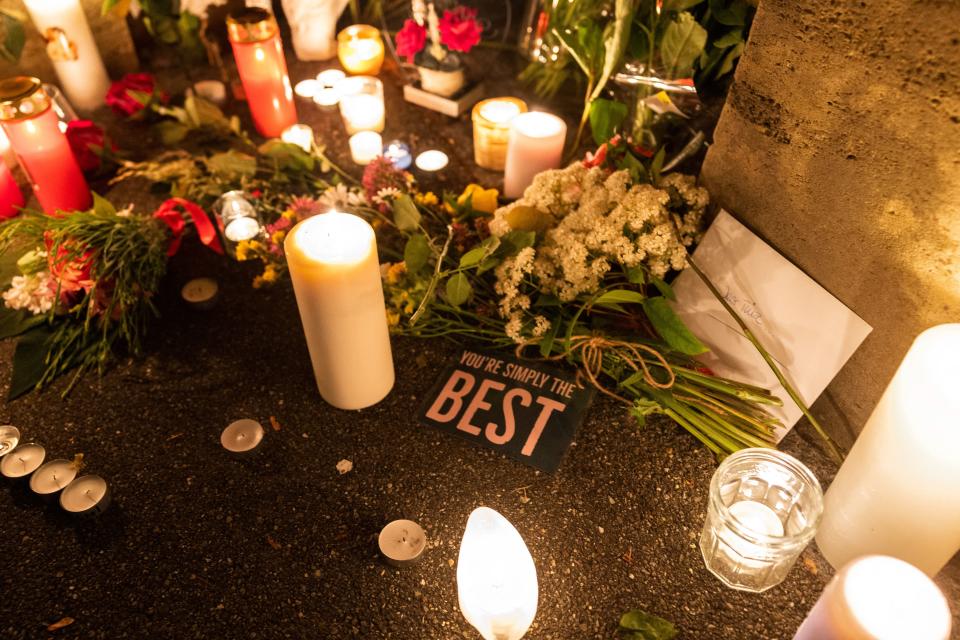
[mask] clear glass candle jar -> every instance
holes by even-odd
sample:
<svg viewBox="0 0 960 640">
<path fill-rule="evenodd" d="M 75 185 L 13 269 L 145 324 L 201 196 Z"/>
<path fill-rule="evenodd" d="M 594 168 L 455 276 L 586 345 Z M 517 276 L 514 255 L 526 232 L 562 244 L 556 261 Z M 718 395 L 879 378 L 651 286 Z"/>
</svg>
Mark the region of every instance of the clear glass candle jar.
<svg viewBox="0 0 960 640">
<path fill-rule="evenodd" d="M 823 493 L 818 480 L 808 468 L 791 456 L 772 449 L 753 448 L 740 451 L 728 457 L 720 464 L 711 481 L 707 516 L 700 540 L 700 546 L 707 569 L 732 588 L 745 591 L 762 592 L 782 582 L 803 550 L 815 534 L 823 509 Z"/>
<path fill-rule="evenodd" d="M 369 76 L 354 76 L 343 79 L 337 83 L 336 88 L 340 95 L 339 105 L 342 118 L 348 134 L 352 135 L 360 131 L 371 131 L 382 132 L 385 125 L 385 112 L 383 90 L 383 86 L 379 79 Z"/>
<path fill-rule="evenodd" d="M 214 207 L 225 242 L 226 249 L 232 256 L 237 257 L 236 249 L 240 242 L 262 239 L 264 233 L 263 224 L 258 211 L 248 198 L 247 194 L 238 190 L 224 193 L 217 201 Z"/>
<path fill-rule="evenodd" d="M 60 120 L 53 108 L 51 98 L 46 94 L 40 79 L 22 76 L 0 80 L 0 122 L 20 165 L 30 182 L 42 209 L 49 214 L 89 209 L 92 204 L 92 197 L 86 181 L 60 125 Z"/>
<path fill-rule="evenodd" d="M 498 171 L 504 171 L 511 122 L 518 115 L 527 112 L 527 104 L 521 99 L 510 97 L 498 97 L 477 102 L 472 111 L 474 154 L 476 164 L 481 167 Z"/>
<path fill-rule="evenodd" d="M 369 25 L 357 24 L 346 28 L 338 34 L 338 57 L 342 65 L 347 72 L 354 75 L 375 75 L 379 73 L 384 59 L 384 45 L 379 30 Z"/>
<path fill-rule="evenodd" d="M 241 9 L 230 14 L 227 19 L 227 29 L 240 77 L 255 126 L 262 137 L 279 138 L 284 130 L 297 122 L 293 91 L 288 72 L 279 31 L 275 17 L 263 8 L 251 7 Z"/>
</svg>

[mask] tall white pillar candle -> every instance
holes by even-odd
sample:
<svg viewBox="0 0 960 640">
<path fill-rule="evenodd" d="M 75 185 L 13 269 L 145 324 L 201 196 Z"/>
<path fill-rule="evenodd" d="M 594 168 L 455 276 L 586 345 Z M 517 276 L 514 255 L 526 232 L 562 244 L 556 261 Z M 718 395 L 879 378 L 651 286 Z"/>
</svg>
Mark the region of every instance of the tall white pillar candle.
<svg viewBox="0 0 960 640">
<path fill-rule="evenodd" d="M 504 197 L 509 198 L 519 198 L 537 174 L 545 170 L 558 168 L 561 163 L 566 134 L 566 124 L 562 119 L 554 115 L 542 112 L 528 112 L 516 116 L 511 122 L 506 155 L 504 185 Z"/>
<path fill-rule="evenodd" d="M 110 85 L 110 81 L 83 10 L 80 0 L 23 0 L 35 26 L 47 42 L 47 50 L 58 76 L 60 86 L 73 106 L 83 111 L 90 111 L 102 105 Z"/>
<path fill-rule="evenodd" d="M 951 616 L 946 599 L 935 584 L 922 572 L 906 562 L 887 556 L 865 556 L 844 567 L 827 586 L 795 635 L 794 640 L 878 640 L 898 638 L 914 640 L 946 640 L 950 637 Z"/>
<path fill-rule="evenodd" d="M 366 221 L 355 215 L 333 211 L 303 220 L 286 237 L 284 248 L 320 395 L 328 402 L 341 409 L 360 409 L 377 403 L 388 394 L 394 383 L 394 370 L 374 231 Z"/>
<path fill-rule="evenodd" d="M 960 376 L 956 364 L 960 357 L 960 324 L 946 324 L 929 329 L 917 337 L 876 407 L 825 496 L 824 514 L 816 539 L 822 554 L 837 569 L 860 555 L 881 554 L 903 559 L 931 576 L 938 572 L 960 547 Z"/>
</svg>

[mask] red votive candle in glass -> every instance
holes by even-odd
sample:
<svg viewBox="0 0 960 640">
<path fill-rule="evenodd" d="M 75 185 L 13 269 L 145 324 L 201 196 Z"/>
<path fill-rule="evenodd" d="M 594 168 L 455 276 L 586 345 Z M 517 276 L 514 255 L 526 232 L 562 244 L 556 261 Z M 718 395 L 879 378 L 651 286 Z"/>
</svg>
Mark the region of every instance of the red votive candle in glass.
<svg viewBox="0 0 960 640">
<path fill-rule="evenodd" d="M 0 160 L 0 219 L 4 219 L 15 217 L 24 204 L 24 199 L 19 187 L 12 173 L 3 160 Z"/>
<path fill-rule="evenodd" d="M 44 91 L 40 79 L 23 76 L 18 76 L 0 80 L 0 123 L 23 170 L 31 184 L 42 209 L 49 214 L 89 209 L 92 204 L 91 192 L 66 138 L 59 126 L 59 119 L 51 106 L 51 99 Z"/>
<path fill-rule="evenodd" d="M 255 126 L 262 137 L 279 138 L 284 130 L 297 122 L 294 96 L 287 69 L 277 22 L 269 11 L 255 6 L 232 12 L 227 19 L 227 29 L 240 77 Z"/>
</svg>

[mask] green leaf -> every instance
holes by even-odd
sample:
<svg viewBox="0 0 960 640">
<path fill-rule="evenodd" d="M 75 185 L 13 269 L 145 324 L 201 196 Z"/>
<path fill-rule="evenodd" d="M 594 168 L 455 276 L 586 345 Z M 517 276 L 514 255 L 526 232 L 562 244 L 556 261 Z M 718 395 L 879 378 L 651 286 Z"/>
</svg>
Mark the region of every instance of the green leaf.
<svg viewBox="0 0 960 640">
<path fill-rule="evenodd" d="M 644 285 L 647 283 L 647 276 L 646 269 L 642 266 L 635 266 L 627 270 L 627 277 L 629 282 L 633 284 Z"/>
<path fill-rule="evenodd" d="M 401 231 L 415 231 L 420 225 L 421 215 L 412 199 L 406 194 L 402 194 L 394 200 L 393 207 L 394 221 L 397 227 Z"/>
<path fill-rule="evenodd" d="M 98 215 L 107 216 L 116 215 L 116 210 L 113 204 L 109 201 L 95 192 L 92 192 L 93 202 L 93 212 Z"/>
<path fill-rule="evenodd" d="M 476 247 L 463 255 L 460 260 L 459 264 L 460 268 L 469 268 L 478 264 L 486 257 L 487 253 L 485 249 L 481 247 Z"/>
<path fill-rule="evenodd" d="M 736 61 L 742 54 L 745 44 L 742 41 L 730 49 L 724 57 L 723 61 L 717 71 L 717 77 L 723 76 L 733 70 Z"/>
<path fill-rule="evenodd" d="M 197 16 L 187 11 L 182 11 L 179 16 L 177 22 L 177 29 L 179 37 L 179 48 L 183 57 L 189 62 L 200 62 L 204 60 L 206 56 L 206 50 L 200 38 L 201 21 Z"/>
<path fill-rule="evenodd" d="M 539 350 L 542 358 L 550 355 L 557 336 L 560 330 L 562 322 L 561 321 L 562 315 L 559 314 L 551 320 L 551 326 L 547 333 L 542 338 L 539 343 Z"/>
<path fill-rule="evenodd" d="M 676 20 L 672 21 L 666 29 L 661 40 L 660 51 L 666 77 L 671 78 L 685 77 L 691 73 L 693 64 L 698 58 L 706 43 L 707 37 L 707 31 L 697 23 L 693 15 L 688 12 L 683 12 L 678 15 Z"/>
<path fill-rule="evenodd" d="M 19 335 L 38 325 L 42 324 L 46 319 L 46 314 L 34 315 L 22 310 L 14 310 L 4 307 L 0 307 L 0 339 L 5 339 Z"/>
<path fill-rule="evenodd" d="M 479 264 L 477 268 L 477 275 L 480 275 L 498 266 L 501 262 L 500 258 L 492 257 L 488 257 Z"/>
<path fill-rule="evenodd" d="M 180 143 L 186 138 L 190 128 L 181 123 L 171 120 L 165 120 L 154 125 L 155 130 L 165 146 L 172 146 Z"/>
<path fill-rule="evenodd" d="M 416 273 L 426 265 L 431 252 L 428 240 L 424 234 L 419 233 L 411 236 L 407 241 L 404 250 L 404 261 L 408 272 L 412 274 Z"/>
<path fill-rule="evenodd" d="M 743 35 L 742 28 L 734 28 L 729 31 L 712 42 L 712 46 L 718 48 L 726 48 L 737 44 L 743 42 Z"/>
<path fill-rule="evenodd" d="M 19 59 L 25 44 L 25 34 L 23 23 L 17 17 L 6 12 L 0 12 L 0 31 L 3 35 L 2 43 L 0 43 L 0 57 L 11 63 L 16 63 Z"/>
<path fill-rule="evenodd" d="M 506 255 L 512 255 L 527 247 L 533 246 L 536 238 L 536 233 L 533 231 L 525 231 L 513 230 L 501 237 L 502 242 L 501 247 L 504 247 Z"/>
<path fill-rule="evenodd" d="M 606 292 L 597 298 L 593 300 L 593 306 L 608 306 L 616 304 L 632 303 L 636 304 L 643 303 L 647 298 L 643 294 L 636 291 L 624 289 L 618 289 Z"/>
<path fill-rule="evenodd" d="M 744 26 L 746 23 L 746 16 L 750 6 L 743 0 L 710 0 L 709 3 L 711 15 L 719 23 L 726 26 Z"/>
<path fill-rule="evenodd" d="M 613 72 L 619 67 L 621 60 L 629 42 L 635 7 L 635 2 L 631 0 L 616 0 L 614 12 L 614 21 L 606 27 L 603 47 L 604 54 L 602 68 L 590 100 L 594 100 L 600 96 Z"/>
<path fill-rule="evenodd" d="M 676 301 L 676 295 L 671 286 L 661 279 L 656 277 L 657 276 L 650 275 L 650 281 L 659 291 L 664 297 L 671 301 Z"/>
<path fill-rule="evenodd" d="M 14 353 L 12 377 L 8 396 L 8 400 L 12 400 L 33 390 L 43 377 L 46 369 L 45 361 L 50 347 L 49 339 L 52 335 L 52 330 L 45 326 L 38 326 L 26 333 L 18 342 Z"/>
<path fill-rule="evenodd" d="M 270 139 L 259 147 L 259 153 L 274 160 L 277 164 L 279 169 L 288 171 L 307 172 L 312 171 L 315 165 L 315 158 L 303 150 L 300 146 L 277 139 Z"/>
<path fill-rule="evenodd" d="M 207 168 L 218 177 L 226 179 L 235 179 L 243 177 L 251 177 L 255 175 L 257 166 L 256 158 L 231 149 L 231 150 L 213 155 L 206 159 Z"/>
<path fill-rule="evenodd" d="M 653 182 L 655 185 L 659 183 L 661 174 L 661 170 L 665 159 L 666 147 L 660 147 L 652 160 L 650 167 L 650 173 L 652 174 Z"/>
<path fill-rule="evenodd" d="M 672 640 L 678 632 L 675 626 L 669 621 L 638 609 L 634 609 L 624 614 L 620 620 L 620 629 L 621 637 L 630 640 Z M 646 416 L 657 411 L 651 411 L 649 407 L 638 407 L 638 415 Z"/>
<path fill-rule="evenodd" d="M 446 287 L 446 293 L 447 301 L 452 305 L 458 307 L 466 302 L 470 297 L 472 293 L 472 288 L 468 279 L 463 273 L 456 273 L 447 280 Z"/>
<path fill-rule="evenodd" d="M 662 12 L 680 12 L 695 6 L 704 1 L 705 0 L 664 0 L 662 8 Z"/>
<path fill-rule="evenodd" d="M 643 306 L 645 313 L 657 332 L 671 348 L 686 355 L 694 356 L 710 351 L 686 326 L 673 310 L 665 297 L 655 297 L 643 300 Z"/>
<path fill-rule="evenodd" d="M 599 98 L 591 102 L 589 117 L 592 133 L 596 144 L 603 144 L 612 138 L 628 114 L 628 107 L 623 102 Z"/>
</svg>

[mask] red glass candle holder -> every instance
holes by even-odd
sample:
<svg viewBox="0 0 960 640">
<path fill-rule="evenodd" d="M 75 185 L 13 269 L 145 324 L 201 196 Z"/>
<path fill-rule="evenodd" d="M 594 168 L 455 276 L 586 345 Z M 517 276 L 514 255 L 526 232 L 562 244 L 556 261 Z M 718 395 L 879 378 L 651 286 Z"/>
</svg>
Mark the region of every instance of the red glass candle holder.
<svg viewBox="0 0 960 640">
<path fill-rule="evenodd" d="M 15 217 L 24 204 L 24 199 L 19 187 L 10 170 L 4 162 L 0 159 L 0 220 Z"/>
<path fill-rule="evenodd" d="M 44 92 L 40 79 L 22 76 L 0 80 L 0 123 L 23 170 L 31 184 L 42 209 L 49 214 L 89 209 L 92 204 L 91 192 L 66 138 L 59 126 L 59 119 L 51 106 L 51 98 Z"/>
<path fill-rule="evenodd" d="M 230 13 L 227 19 L 227 29 L 240 77 L 255 126 L 262 136 L 272 138 L 280 137 L 284 130 L 297 122 L 297 117 L 292 88 L 288 73 L 279 32 L 275 17 L 264 9 L 252 7 Z"/>
</svg>

